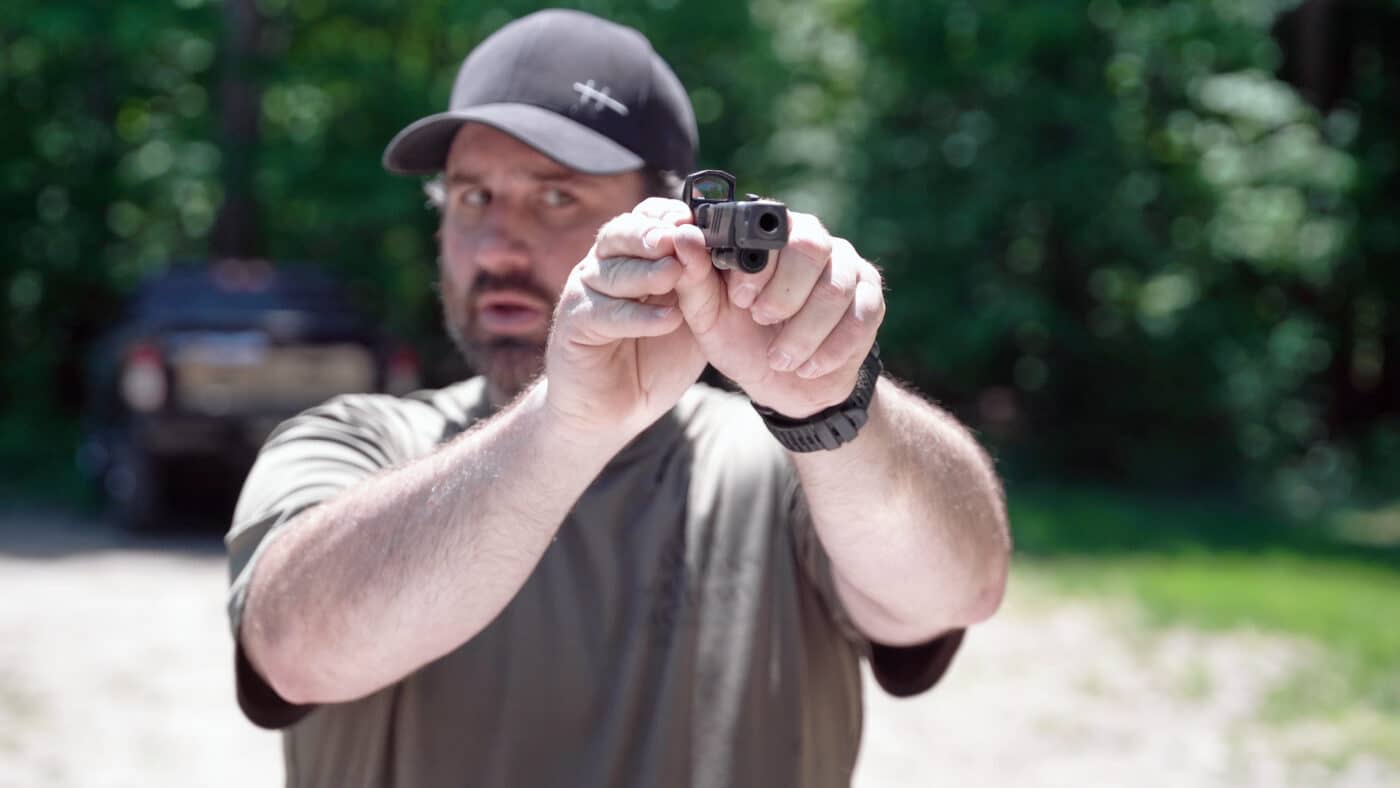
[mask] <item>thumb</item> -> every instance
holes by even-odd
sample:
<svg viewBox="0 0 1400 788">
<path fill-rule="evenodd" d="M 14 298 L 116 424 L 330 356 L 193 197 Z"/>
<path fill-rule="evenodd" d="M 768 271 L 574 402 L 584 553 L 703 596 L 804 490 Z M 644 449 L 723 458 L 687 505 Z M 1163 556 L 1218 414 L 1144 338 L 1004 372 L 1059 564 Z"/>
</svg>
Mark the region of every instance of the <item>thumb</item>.
<svg viewBox="0 0 1400 788">
<path fill-rule="evenodd" d="M 682 225 L 675 228 L 673 237 L 676 255 L 683 268 L 682 276 L 675 286 L 680 311 L 691 331 L 697 335 L 707 333 L 718 320 L 725 303 L 723 281 L 718 270 L 713 267 L 710 252 L 704 241 L 703 231 L 693 225 Z"/>
</svg>

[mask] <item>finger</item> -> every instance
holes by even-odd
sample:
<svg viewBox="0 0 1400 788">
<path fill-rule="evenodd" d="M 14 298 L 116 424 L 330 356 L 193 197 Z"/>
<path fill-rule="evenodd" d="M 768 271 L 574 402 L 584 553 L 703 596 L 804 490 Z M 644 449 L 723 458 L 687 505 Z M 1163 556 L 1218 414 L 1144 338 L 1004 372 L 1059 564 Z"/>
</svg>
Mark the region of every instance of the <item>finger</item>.
<svg viewBox="0 0 1400 788">
<path fill-rule="evenodd" d="M 807 380 L 817 378 L 860 365 L 872 345 L 885 314 L 885 303 L 881 283 L 877 272 L 870 266 L 868 275 L 863 275 L 856 287 L 854 297 L 848 310 L 808 360 L 796 369 L 796 375 Z"/>
<path fill-rule="evenodd" d="M 632 257 L 614 257 L 597 260 L 590 259 L 581 266 L 580 279 L 584 285 L 607 295 L 617 298 L 640 298 L 650 295 L 658 295 L 672 291 L 684 271 L 675 255 L 656 260 Z"/>
<path fill-rule="evenodd" d="M 804 365 L 847 313 L 855 297 L 859 276 L 857 269 L 847 261 L 834 259 L 823 270 L 803 307 L 785 323 L 769 347 L 768 356 L 771 368 L 781 372 L 792 371 Z"/>
<path fill-rule="evenodd" d="M 649 197 L 641 202 L 633 209 L 633 213 L 672 225 L 692 221 L 691 209 L 685 202 L 675 199 L 659 197 Z"/>
<path fill-rule="evenodd" d="M 627 213 L 616 217 L 603 225 L 598 234 L 595 244 L 595 256 L 599 259 L 618 257 L 629 257 L 657 259 L 675 254 L 671 237 L 676 227 L 658 219 L 636 213 Z"/>
<path fill-rule="evenodd" d="M 567 319 L 574 332 L 574 339 L 585 344 L 605 344 L 622 339 L 661 336 L 671 333 L 682 324 L 682 317 L 679 309 L 673 304 L 650 304 L 623 298 L 616 298 L 584 286 L 580 295 L 570 301 L 567 311 Z"/>
<path fill-rule="evenodd" d="M 826 266 L 832 254 L 833 240 L 817 219 L 810 214 L 790 213 L 790 235 L 788 243 L 780 252 L 770 279 L 754 302 L 750 310 L 755 322 L 765 325 L 775 324 L 794 316 L 806 302 L 810 293 Z"/>
<path fill-rule="evenodd" d="M 761 272 L 747 273 L 738 269 L 731 269 L 726 277 L 728 296 L 733 305 L 741 309 L 749 309 L 773 277 L 777 268 L 778 250 L 768 252 L 768 263 Z"/>
<path fill-rule="evenodd" d="M 711 263 L 709 250 L 705 245 L 703 233 L 691 224 L 675 228 L 674 243 L 676 254 L 684 270 L 674 289 L 677 295 L 679 308 L 692 331 L 698 335 L 707 333 L 718 321 L 724 307 L 723 300 L 725 296 L 723 281 Z"/>
</svg>

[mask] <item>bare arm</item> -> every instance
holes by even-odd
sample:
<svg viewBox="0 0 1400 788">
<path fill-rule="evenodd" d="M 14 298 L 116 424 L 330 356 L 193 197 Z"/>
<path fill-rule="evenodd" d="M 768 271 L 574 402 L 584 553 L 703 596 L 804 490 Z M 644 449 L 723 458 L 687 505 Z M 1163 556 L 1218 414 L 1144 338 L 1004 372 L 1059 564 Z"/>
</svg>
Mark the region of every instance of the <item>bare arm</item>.
<svg viewBox="0 0 1400 788">
<path fill-rule="evenodd" d="M 642 241 L 647 230 L 662 223 L 648 202 L 606 224 L 588 256 L 571 272 L 556 309 L 545 360 L 546 378 L 500 414 L 422 459 L 366 481 L 302 515 L 269 543 L 253 568 L 238 635 L 249 659 L 283 699 L 296 703 L 338 702 L 361 697 L 393 682 L 469 640 L 493 620 L 524 585 L 571 507 L 612 456 L 674 404 L 699 374 L 705 362 L 677 310 L 645 301 L 670 291 L 681 274 L 680 262 Z"/>
<path fill-rule="evenodd" d="M 282 697 L 293 703 L 345 702 L 377 690 L 465 642 L 490 623 L 518 591 L 540 559 L 572 504 L 627 438 L 568 431 L 545 405 L 546 386 L 540 383 L 513 406 L 419 460 L 361 483 L 335 498 L 302 514 L 269 544 L 253 569 L 240 634 L 247 656 Z"/>
<path fill-rule="evenodd" d="M 1006 582 L 1010 541 L 1000 486 L 985 453 L 952 417 L 882 377 L 865 426 L 855 440 L 835 451 L 793 454 L 818 535 L 831 560 L 837 593 L 857 626 L 875 641 L 893 645 L 909 645 L 927 641 L 944 631 L 974 624 L 989 617 L 998 608 Z"/>
<path fill-rule="evenodd" d="M 999 484 L 983 451 L 950 416 L 882 378 L 865 426 L 855 440 L 837 450 L 794 455 L 819 538 L 832 561 L 837 591 L 857 625 L 874 640 L 891 645 L 922 643 L 945 631 L 985 619 L 997 608 L 1005 585 L 1010 542 Z M 883 283 L 878 271 L 845 240 L 831 237 L 815 216 L 790 211 L 789 243 L 757 274 L 728 271 L 722 278 L 712 270 L 702 232 L 682 221 L 671 239 L 688 272 L 677 284 L 678 302 L 709 362 L 741 386 L 753 400 L 791 418 L 803 418 L 848 398 L 885 314 Z"/>
</svg>

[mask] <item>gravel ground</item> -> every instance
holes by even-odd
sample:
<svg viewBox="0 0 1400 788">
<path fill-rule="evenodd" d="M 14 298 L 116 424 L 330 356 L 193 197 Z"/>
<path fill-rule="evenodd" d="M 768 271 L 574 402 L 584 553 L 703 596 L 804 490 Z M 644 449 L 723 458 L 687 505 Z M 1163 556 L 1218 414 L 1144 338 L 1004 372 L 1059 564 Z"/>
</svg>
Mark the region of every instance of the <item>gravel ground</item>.
<svg viewBox="0 0 1400 788">
<path fill-rule="evenodd" d="M 1282 728 L 1255 721 L 1265 693 L 1317 654 L 1309 644 L 1258 634 L 1147 633 L 1134 624 L 1129 610 L 1045 597 L 1040 590 L 1014 583 L 1009 603 L 994 621 L 973 631 L 944 684 L 915 700 L 891 700 L 868 682 L 866 732 L 855 782 L 857 788 L 948 786 L 1323 786 L 1358 788 L 1400 785 L 1397 767 L 1362 755 L 1339 760 L 1316 755 L 1318 737 L 1327 744 L 1328 726 Z M 223 608 L 223 559 L 217 539 L 192 537 L 134 540 L 71 517 L 0 511 L 0 788 L 223 787 L 273 786 L 282 781 L 278 737 L 244 723 L 232 700 L 230 648 Z"/>
</svg>

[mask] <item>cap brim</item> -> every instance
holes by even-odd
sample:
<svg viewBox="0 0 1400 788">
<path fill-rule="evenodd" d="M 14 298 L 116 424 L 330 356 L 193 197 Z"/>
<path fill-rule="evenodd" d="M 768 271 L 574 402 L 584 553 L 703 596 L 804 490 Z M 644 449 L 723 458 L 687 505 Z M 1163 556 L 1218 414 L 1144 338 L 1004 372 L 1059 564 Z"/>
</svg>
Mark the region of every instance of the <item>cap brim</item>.
<svg viewBox="0 0 1400 788">
<path fill-rule="evenodd" d="M 458 130 L 465 122 L 476 122 L 491 126 L 516 138 L 545 155 L 572 169 L 589 174 L 610 174 L 636 170 L 644 165 L 643 158 L 603 135 L 562 115 L 533 105 L 514 103 L 496 103 L 437 114 L 419 120 L 400 131 L 386 147 L 382 161 L 388 171 L 400 174 L 431 174 L 444 170 L 448 153 Z"/>
</svg>

